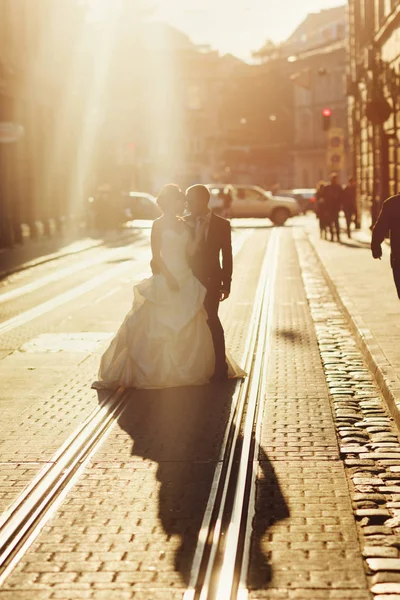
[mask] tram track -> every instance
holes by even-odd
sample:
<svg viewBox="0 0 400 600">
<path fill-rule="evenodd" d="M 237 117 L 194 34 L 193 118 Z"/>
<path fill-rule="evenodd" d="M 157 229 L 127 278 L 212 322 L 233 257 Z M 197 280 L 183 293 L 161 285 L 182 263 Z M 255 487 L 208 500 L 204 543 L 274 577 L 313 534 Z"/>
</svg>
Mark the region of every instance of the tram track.
<svg viewBox="0 0 400 600">
<path fill-rule="evenodd" d="M 266 385 L 266 371 L 264 367 L 270 343 L 279 242 L 279 230 L 274 230 L 269 241 L 260 276 L 245 350 L 247 378 L 243 381 L 233 399 L 231 415 L 227 425 L 218 463 L 196 548 L 189 585 L 183 600 L 247 599 L 246 579 L 249 556 L 252 518 L 254 514 L 254 505 L 257 470 L 257 459 L 262 413 L 262 407 Z"/>
<path fill-rule="evenodd" d="M 95 452 L 104 441 L 123 409 L 125 403 L 124 390 L 121 388 L 108 397 L 63 444 L 49 462 L 32 481 L 22 493 L 0 517 L 0 587 L 40 533 L 42 529 L 61 504 Z"/>
<path fill-rule="evenodd" d="M 120 388 L 95 409 L 61 446 L 24 490 L 0 517 L 0 587 L 2 585 L 39 535 L 43 528 L 61 505 L 94 454 L 105 440 L 126 406 L 125 390 Z M 239 237 L 234 244 L 234 254 L 238 253 L 250 236 L 250 232 Z M 109 278 L 112 271 L 115 277 L 117 268 L 125 270 L 127 266 L 121 265 L 110 270 L 102 276 Z M 35 318 L 36 313 L 23 314 L 19 318 L 25 321 Z M 99 284 L 97 277 L 89 282 L 91 288 Z M 80 286 L 71 290 L 74 295 L 78 289 L 80 296 L 83 292 Z M 67 302 L 61 294 L 62 303 Z M 39 310 L 43 310 L 42 304 Z"/>
</svg>

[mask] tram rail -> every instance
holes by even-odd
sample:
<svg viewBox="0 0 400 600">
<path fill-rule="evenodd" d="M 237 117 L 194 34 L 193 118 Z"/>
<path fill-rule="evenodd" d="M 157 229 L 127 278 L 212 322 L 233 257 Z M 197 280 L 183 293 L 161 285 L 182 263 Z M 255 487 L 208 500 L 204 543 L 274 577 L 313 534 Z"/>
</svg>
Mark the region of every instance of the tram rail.
<svg viewBox="0 0 400 600">
<path fill-rule="evenodd" d="M 279 248 L 279 230 L 273 230 L 268 243 L 261 271 L 245 348 L 245 369 L 248 375 L 237 387 L 216 470 L 196 549 L 189 586 L 184 596 L 185 600 L 245 597 L 246 589 L 245 580 L 256 479 L 256 460 L 265 386 L 265 363 L 271 332 L 275 278 Z M 90 460 L 105 440 L 126 407 L 127 401 L 125 390 L 120 388 L 99 405 L 64 443 L 26 488 L 0 517 L 0 585 L 2 585 L 65 499 Z M 244 242 L 245 237 L 235 249 L 236 253 Z"/>
</svg>

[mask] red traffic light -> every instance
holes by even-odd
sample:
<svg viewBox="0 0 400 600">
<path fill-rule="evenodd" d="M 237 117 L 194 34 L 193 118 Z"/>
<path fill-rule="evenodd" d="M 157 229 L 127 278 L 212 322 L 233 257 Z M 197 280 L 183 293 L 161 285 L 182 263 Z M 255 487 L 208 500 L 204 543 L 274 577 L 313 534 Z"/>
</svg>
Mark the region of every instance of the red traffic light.
<svg viewBox="0 0 400 600">
<path fill-rule="evenodd" d="M 330 128 L 331 124 L 331 120 L 332 110 L 329 108 L 326 108 L 322 109 L 322 129 L 327 132 Z"/>
</svg>

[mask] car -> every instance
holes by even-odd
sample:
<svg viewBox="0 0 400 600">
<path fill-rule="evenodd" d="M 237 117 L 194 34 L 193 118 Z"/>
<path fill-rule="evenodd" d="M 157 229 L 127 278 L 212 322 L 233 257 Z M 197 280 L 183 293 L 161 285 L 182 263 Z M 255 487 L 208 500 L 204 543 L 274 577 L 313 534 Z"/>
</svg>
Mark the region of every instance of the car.
<svg viewBox="0 0 400 600">
<path fill-rule="evenodd" d="M 162 211 L 158 205 L 155 197 L 149 193 L 132 191 L 122 196 L 122 206 L 128 220 L 154 220 L 158 218 L 162 215 Z"/>
<path fill-rule="evenodd" d="M 309 188 L 297 188 L 295 189 L 287 190 L 283 190 L 282 193 L 286 196 L 291 197 L 297 201 L 299 206 L 300 212 L 305 214 L 309 210 L 316 211 L 316 203 L 315 196 L 316 190 Z"/>
<path fill-rule="evenodd" d="M 233 218 L 268 218 L 276 225 L 282 226 L 288 218 L 298 215 L 300 213 L 296 200 L 290 197 L 276 196 L 258 186 L 239 184 L 225 184 L 217 183 L 215 184 L 205 184 L 210 192 L 211 197 L 209 205 L 211 209 L 216 212 L 222 212 L 224 203 L 224 194 L 230 194 L 232 199 L 230 210 L 230 216 Z"/>
</svg>

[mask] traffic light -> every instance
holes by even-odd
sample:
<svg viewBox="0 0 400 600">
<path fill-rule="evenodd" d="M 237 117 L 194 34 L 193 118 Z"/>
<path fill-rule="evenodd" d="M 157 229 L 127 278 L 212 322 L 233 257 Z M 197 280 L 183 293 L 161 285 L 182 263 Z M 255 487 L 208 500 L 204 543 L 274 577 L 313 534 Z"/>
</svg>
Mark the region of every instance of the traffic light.
<svg viewBox="0 0 400 600">
<path fill-rule="evenodd" d="M 332 110 L 329 108 L 324 108 L 322 111 L 322 128 L 324 131 L 328 131 L 330 129 L 331 121 Z"/>
</svg>

